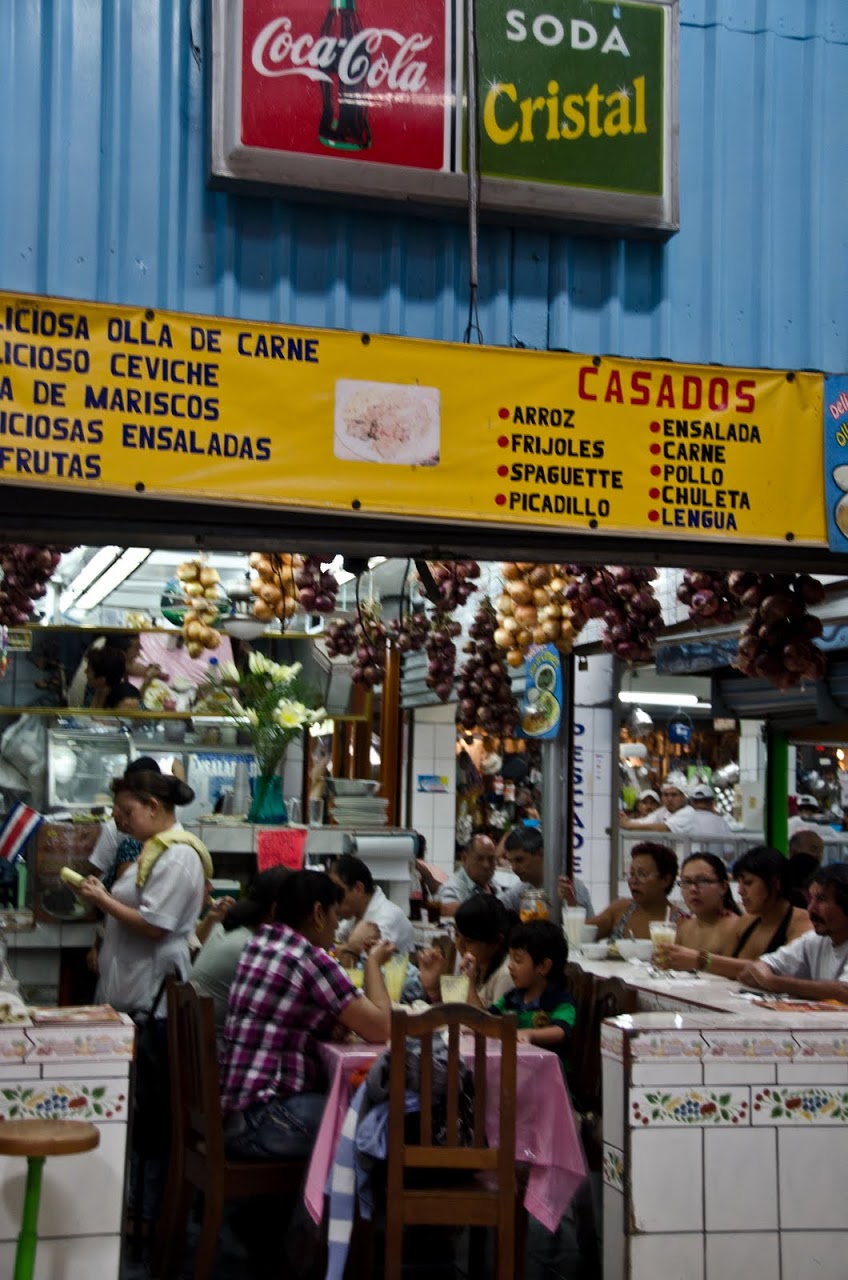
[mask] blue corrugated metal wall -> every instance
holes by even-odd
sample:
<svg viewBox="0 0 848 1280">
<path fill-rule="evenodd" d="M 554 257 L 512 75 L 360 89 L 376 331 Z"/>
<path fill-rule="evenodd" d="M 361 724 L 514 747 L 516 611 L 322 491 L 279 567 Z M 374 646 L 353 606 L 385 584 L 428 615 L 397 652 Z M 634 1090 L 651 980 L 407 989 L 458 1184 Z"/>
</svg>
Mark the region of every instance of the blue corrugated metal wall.
<svg viewBox="0 0 848 1280">
<path fill-rule="evenodd" d="M 207 190 L 204 63 L 209 49 L 204 0 L 3 0 L 0 17 L 0 288 L 235 316 L 458 340 L 466 320 L 467 238 L 463 225 L 390 213 L 370 215 Z M 665 245 L 485 227 L 481 247 L 481 324 L 486 341 L 707 362 L 845 369 L 848 322 L 848 155 L 845 96 L 848 79 L 848 0 L 682 0 L 680 64 L 681 231 Z"/>
</svg>

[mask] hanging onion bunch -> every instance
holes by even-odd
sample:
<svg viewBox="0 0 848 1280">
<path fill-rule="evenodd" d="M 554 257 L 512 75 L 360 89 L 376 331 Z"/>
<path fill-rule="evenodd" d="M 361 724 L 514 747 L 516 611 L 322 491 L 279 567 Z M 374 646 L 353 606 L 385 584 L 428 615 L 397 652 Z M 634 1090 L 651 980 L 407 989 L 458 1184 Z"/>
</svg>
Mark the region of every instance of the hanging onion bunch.
<svg viewBox="0 0 848 1280">
<path fill-rule="evenodd" d="M 650 660 L 653 655 L 656 636 L 663 626 L 661 607 L 651 584 L 657 575 L 653 568 L 638 568 L 623 566 L 598 567 L 570 565 L 566 567 L 575 579 L 567 589 L 566 596 L 572 611 L 572 625 L 578 633 L 590 619 L 601 619 L 604 625 L 601 638 L 604 648 L 623 661 L 630 663 Z"/>
<path fill-rule="evenodd" d="M 13 627 L 27 624 L 35 608 L 35 602 L 45 596 L 48 583 L 59 563 L 62 554 L 68 552 L 73 548 L 64 545 L 0 544 L 0 569 L 2 573 L 0 584 L 0 624 Z"/>
<path fill-rule="evenodd" d="M 462 651 L 469 655 L 460 672 L 458 689 L 459 699 L 457 719 L 463 728 L 470 731 L 478 725 L 490 733 L 504 737 L 513 736 L 519 721 L 519 710 L 512 692 L 509 672 L 503 650 L 495 640 L 498 620 L 491 602 L 486 598 L 480 606 L 469 629 L 469 641 Z"/>
<path fill-rule="evenodd" d="M 564 566 L 553 564 L 506 563 L 502 565 L 503 590 L 496 602 L 497 611 L 494 638 L 498 647 L 507 650 L 507 662 L 514 667 L 521 666 L 529 646 L 553 643 L 562 652 L 569 653 L 576 634 L 566 593 L 571 579 L 564 571 Z"/>
<path fill-rule="evenodd" d="M 464 604 L 477 589 L 476 581 L 480 576 L 480 566 L 478 562 L 468 559 L 452 561 L 427 561 L 429 569 L 438 589 L 438 601 L 433 602 L 441 613 L 450 613 L 460 605 Z"/>
<path fill-rule="evenodd" d="M 391 619 L 388 625 L 390 633 L 400 653 L 419 651 L 424 648 L 431 626 L 430 619 L 422 609 L 404 613 L 401 617 Z"/>
<path fill-rule="evenodd" d="M 357 646 L 355 629 L 352 621 L 345 619 L 328 622 L 324 632 L 324 637 L 327 654 L 332 658 L 353 656 Z"/>
<path fill-rule="evenodd" d="M 809 574 L 760 574 L 744 571 L 733 571 L 728 578 L 728 587 L 732 596 L 753 611 L 739 638 L 737 666 L 744 674 L 764 678 L 785 691 L 802 681 L 820 679 L 826 672 L 826 656 L 813 643 L 823 632 L 822 620 L 808 612 L 808 606 L 822 603 L 825 597 L 824 586 Z"/>
<path fill-rule="evenodd" d="M 700 626 L 726 626 L 732 623 L 739 606 L 738 599 L 730 592 L 727 572 L 717 570 L 687 570 L 683 574 L 683 579 L 677 590 L 677 599 L 687 607 L 690 620 Z"/>
<path fill-rule="evenodd" d="M 320 561 L 316 557 L 308 556 L 293 556 L 292 559 L 294 570 L 293 576 L 299 602 L 305 612 L 330 613 L 335 610 L 339 584 L 332 572 L 322 569 Z"/>
<path fill-rule="evenodd" d="M 367 601 L 359 604 L 357 617 L 354 622 L 354 633 L 356 645 L 354 653 L 354 662 L 351 675 L 354 682 L 370 689 L 382 684 L 385 674 L 386 653 L 388 633 L 380 618 L 380 605 L 374 601 Z"/>
<path fill-rule="evenodd" d="M 269 623 L 278 618 L 284 626 L 297 610 L 298 596 L 294 573 L 300 568 L 300 558 L 286 553 L 269 553 L 253 552 L 248 559 L 255 576 L 251 579 L 250 588 L 255 597 L 253 611 L 258 620 Z"/>
<path fill-rule="evenodd" d="M 181 562 L 176 572 L 188 608 L 183 618 L 182 631 L 188 653 L 191 658 L 198 658 L 205 649 L 212 650 L 219 646 L 222 634 L 213 626 L 225 597 L 217 570 L 200 559 Z"/>
<path fill-rule="evenodd" d="M 462 633 L 461 624 L 440 612 L 436 612 L 431 619 L 431 627 L 426 639 L 426 649 L 428 660 L 428 668 L 425 680 L 426 686 L 435 692 L 440 701 L 447 702 L 450 698 L 452 692 L 456 660 L 456 647 L 453 639 Z"/>
</svg>

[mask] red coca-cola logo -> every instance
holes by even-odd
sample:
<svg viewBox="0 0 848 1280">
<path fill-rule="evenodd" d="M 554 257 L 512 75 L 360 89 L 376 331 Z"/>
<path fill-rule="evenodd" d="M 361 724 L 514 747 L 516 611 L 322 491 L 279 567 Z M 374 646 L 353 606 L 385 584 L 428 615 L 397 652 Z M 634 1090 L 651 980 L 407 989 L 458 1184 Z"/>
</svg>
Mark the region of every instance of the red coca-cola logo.
<svg viewBox="0 0 848 1280">
<path fill-rule="evenodd" d="M 446 167 L 453 103 L 449 90 L 445 0 L 421 0 L 410 24 L 408 0 L 366 0 L 341 12 L 327 0 L 242 0 L 242 140 L 245 145 L 364 162 L 402 165 L 437 170 Z"/>
<path fill-rule="evenodd" d="M 432 46 L 433 38 L 418 31 L 407 36 L 393 30 L 367 27 L 349 40 L 306 33 L 295 35 L 290 17 L 280 17 L 267 24 L 254 41 L 251 57 L 253 67 L 259 75 L 271 78 L 298 75 L 317 81 L 331 79 L 330 70 L 334 69 L 343 84 L 374 89 L 385 86 L 393 92 L 420 93 L 427 84 L 427 62 L 415 56 Z"/>
</svg>

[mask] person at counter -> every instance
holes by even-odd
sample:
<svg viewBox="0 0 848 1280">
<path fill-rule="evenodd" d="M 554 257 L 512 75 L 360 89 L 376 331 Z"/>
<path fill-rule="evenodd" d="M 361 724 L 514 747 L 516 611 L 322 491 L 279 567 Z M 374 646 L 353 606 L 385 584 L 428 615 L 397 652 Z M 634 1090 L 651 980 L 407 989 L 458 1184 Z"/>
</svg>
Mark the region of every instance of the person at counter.
<svg viewBox="0 0 848 1280">
<path fill-rule="evenodd" d="M 100 708 L 119 711 L 141 709 L 141 696 L 139 690 L 127 681 L 126 674 L 126 655 L 121 649 L 107 644 L 100 648 L 90 648 L 87 654 L 86 676 L 88 685 L 92 692 L 88 705 L 92 708 Z"/>
<path fill-rule="evenodd" d="M 344 853 L 334 860 L 329 869 L 329 877 L 341 888 L 343 896 L 338 906 L 338 915 L 341 922 L 337 937 L 337 953 L 354 962 L 380 938 L 389 939 L 399 954 L 409 954 L 415 947 L 415 936 L 412 924 L 401 908 L 389 900 L 381 888 L 375 883 L 370 869 L 359 857 Z"/>
<path fill-rule="evenodd" d="M 738 976 L 741 984 L 809 1000 L 832 1001 L 848 1004 L 848 864 L 831 864 L 819 869 L 811 879 L 809 916 L 813 932 L 807 932 L 781 948 L 744 967 Z"/>
<path fill-rule="evenodd" d="M 656 961 L 662 968 L 707 970 L 729 978 L 737 978 L 749 961 L 774 951 L 810 930 L 811 924 L 806 911 L 795 908 L 789 898 L 788 861 L 776 850 L 763 845 L 750 850 L 734 863 L 733 874 L 738 884 L 744 915 L 720 922 L 710 933 L 708 921 L 704 930 L 697 930 L 688 923 L 679 926 L 675 944 L 660 951 Z M 685 877 L 703 881 L 698 887 L 684 887 L 684 899 L 701 924 L 693 900 L 696 896 L 700 901 L 702 918 L 705 904 L 715 900 L 717 887 L 703 883 L 709 878 L 705 870 L 699 873 L 691 872 Z M 720 873 L 709 855 L 699 854 L 686 861 L 687 869 L 697 858 L 705 867 L 712 866 L 712 876 L 720 881 Z"/>
<path fill-rule="evenodd" d="M 373 1044 L 386 1041 L 390 1028 L 391 1005 L 380 968 L 395 948 L 387 939 L 375 943 L 365 960 L 364 993 L 356 990 L 346 971 L 328 954 L 336 935 L 342 888 L 321 871 L 296 871 L 285 880 L 275 902 L 273 920 L 259 927 L 242 952 L 230 994 L 221 1069 L 222 1104 L 228 1152 L 241 1159 L 294 1159 L 309 1153 L 326 1104 L 317 1044 L 331 1037 L 338 1022 Z"/>
<path fill-rule="evenodd" d="M 802 830 L 814 830 L 822 819 L 821 812 L 817 800 L 811 795 L 802 794 L 796 797 L 796 813 L 788 818 L 787 830 L 790 837 Z"/>
<path fill-rule="evenodd" d="M 794 905 L 803 909 L 807 909 L 809 896 L 807 887 L 811 878 L 822 862 L 824 851 L 823 839 L 819 832 L 803 827 L 789 838 L 788 847 L 789 862 L 788 867 L 789 895 Z"/>
<path fill-rule="evenodd" d="M 502 895 L 494 879 L 497 858 L 495 846 L 490 837 L 480 834 L 472 837 L 462 855 L 462 866 L 452 874 L 438 892 L 441 916 L 455 916 L 459 906 L 475 893 Z"/>
<path fill-rule="evenodd" d="M 646 841 L 634 845 L 631 852 L 631 863 L 627 876 L 631 897 L 617 900 L 587 923 L 597 926 L 597 940 L 609 939 L 613 941 L 623 938 L 646 939 L 650 937 L 650 922 L 668 920 L 677 923 L 686 914 L 668 900 L 677 877 L 678 859 L 673 850 L 666 845 Z"/>
<path fill-rule="evenodd" d="M 526 888 L 543 889 L 545 884 L 545 847 L 541 830 L 533 827 L 519 826 L 512 830 L 506 839 L 505 850 L 512 870 L 518 878 L 518 883 L 503 892 L 502 900 L 507 909 L 519 913 L 523 894 Z M 580 881 L 561 876 L 558 885 L 559 895 L 561 899 L 585 909 L 588 917 L 594 915 L 594 910 L 587 887 Z"/>
<path fill-rule="evenodd" d="M 662 790 L 662 799 L 667 812 L 666 816 L 660 818 L 660 811 L 656 812 L 649 821 L 620 815 L 619 824 L 626 829 L 663 832 L 706 840 L 719 840 L 732 834 L 732 830 L 724 818 L 714 810 L 714 791 L 707 783 L 697 783 L 688 791 L 681 785 L 673 786 L 666 783 Z"/>
</svg>

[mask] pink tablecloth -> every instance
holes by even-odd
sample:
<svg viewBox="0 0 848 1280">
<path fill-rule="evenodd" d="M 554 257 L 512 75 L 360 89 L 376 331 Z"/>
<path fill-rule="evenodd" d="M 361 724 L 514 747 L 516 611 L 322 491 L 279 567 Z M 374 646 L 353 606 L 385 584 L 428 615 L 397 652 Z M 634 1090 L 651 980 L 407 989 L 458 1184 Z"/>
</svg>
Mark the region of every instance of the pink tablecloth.
<svg viewBox="0 0 848 1280">
<path fill-rule="evenodd" d="M 517 1056 L 517 1094 L 516 1159 L 530 1167 L 524 1202 L 528 1212 L 550 1231 L 555 1231 L 576 1189 L 586 1176 L 585 1164 L 571 1104 L 556 1054 L 543 1049 L 519 1044 Z M 350 1075 L 355 1068 L 370 1065 L 383 1049 L 377 1046 L 361 1044 L 324 1044 L 320 1051 L 331 1085 L 307 1176 L 304 1201 L 313 1220 L 319 1222 L 323 1212 L 324 1196 L 340 1132 L 351 1094 Z M 498 1089 L 497 1068 L 488 1065 L 487 1124 L 492 1142 L 497 1139 L 497 1107 Z M 473 1049 L 471 1045 L 464 1055 L 469 1066 L 473 1066 Z M 498 1055 L 495 1046 L 489 1053 Z"/>
</svg>

